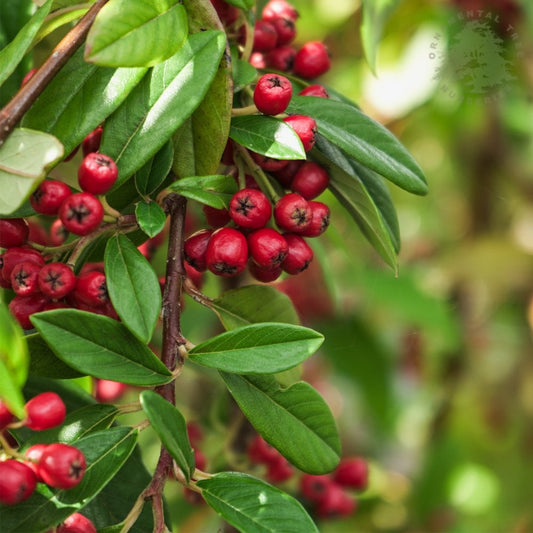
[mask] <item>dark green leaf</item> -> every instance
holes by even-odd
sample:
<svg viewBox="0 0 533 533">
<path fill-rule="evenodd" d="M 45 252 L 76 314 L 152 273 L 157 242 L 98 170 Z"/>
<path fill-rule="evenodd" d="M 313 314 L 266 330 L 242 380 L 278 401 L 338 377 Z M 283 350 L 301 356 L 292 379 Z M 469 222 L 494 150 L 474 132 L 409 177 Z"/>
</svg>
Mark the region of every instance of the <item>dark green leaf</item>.
<svg viewBox="0 0 533 533">
<path fill-rule="evenodd" d="M 110 318 L 79 310 L 60 309 L 32 315 L 32 321 L 47 343 L 61 360 L 81 372 L 103 379 L 108 379 L 139 386 L 153 386 L 166 383 L 171 380 L 171 374 L 155 354 L 135 337 L 125 326 Z"/>
<path fill-rule="evenodd" d="M 66 154 L 70 153 L 78 144 L 124 101 L 127 96 L 143 77 L 146 72 L 146 68 L 125 68 L 117 69 L 100 67 L 84 62 L 81 48 L 56 75 L 24 117 L 23 125 L 53 134 L 64 144 Z"/>
<path fill-rule="evenodd" d="M 230 136 L 236 142 L 255 152 L 272 158 L 279 159 L 297 160 L 307 158 L 302 144 L 298 136 L 290 126 L 284 122 L 273 117 L 262 115 L 247 115 L 241 116 L 233 117 L 231 121 Z"/>
<path fill-rule="evenodd" d="M 0 85 L 2 85 L 15 70 L 17 66 L 22 60 L 24 56 L 30 47 L 34 37 L 42 24 L 51 7 L 52 0 L 48 0 L 45 4 L 36 11 L 32 18 L 28 21 L 11 42 L 0 50 Z"/>
<path fill-rule="evenodd" d="M 286 370 L 295 366 L 305 360 L 319 348 L 324 339 L 321 334 L 311 329 L 295 325 L 279 323 L 261 323 L 244 326 L 218 335 L 197 345 L 189 351 L 189 358 L 196 363 L 228 372 L 243 374 L 270 374 Z"/>
<path fill-rule="evenodd" d="M 30 373 L 39 376 L 48 377 L 58 379 L 70 379 L 80 377 L 83 375 L 66 364 L 56 356 L 43 339 L 37 332 L 26 336 L 30 358 Z"/>
<path fill-rule="evenodd" d="M 240 91 L 241 89 L 255 81 L 258 75 L 257 71 L 249 62 L 241 60 L 236 56 L 233 60 L 232 64 L 233 66 L 233 72 L 234 92 Z"/>
<path fill-rule="evenodd" d="M 254 6 L 254 0 L 227 0 L 227 3 L 233 5 L 237 7 L 245 10 L 250 9 Z"/>
<path fill-rule="evenodd" d="M 155 156 L 136 172 L 135 177 L 135 185 L 140 194 L 147 196 L 155 192 L 165 180 L 171 169 L 173 158 L 174 150 L 171 142 L 167 142 L 155 155 Z"/>
<path fill-rule="evenodd" d="M 161 290 L 157 276 L 151 265 L 127 237 L 118 234 L 108 240 L 106 248 L 104 259 L 107 289 L 114 308 L 127 328 L 142 341 L 146 343 L 151 339 L 161 308 Z"/>
<path fill-rule="evenodd" d="M 202 494 L 206 502 L 225 520 L 242 532 L 251 533 L 308 533 L 319 532 L 316 526 L 301 504 L 291 496 L 277 488 L 270 485 L 261 480 L 244 473 L 236 472 L 223 472 L 196 483 L 202 490 Z"/>
<path fill-rule="evenodd" d="M 139 202 L 136 207 L 135 212 L 138 224 L 144 233 L 150 237 L 153 237 L 158 234 L 163 230 L 166 220 L 166 215 L 163 209 L 156 202 Z"/>
<path fill-rule="evenodd" d="M 406 149 L 391 132 L 353 106 L 334 100 L 308 96 L 295 96 L 292 100 L 287 111 L 291 113 L 309 115 L 316 120 L 319 133 L 347 154 L 363 165 L 375 171 L 400 187 L 412 193 L 422 195 L 427 193 L 427 184 L 422 170 Z"/>
<path fill-rule="evenodd" d="M 156 2 L 147 2 L 143 0 L 110 0 L 99 12 L 88 34 L 85 49 L 85 60 L 99 65 L 115 67 L 147 67 L 155 65 L 167 59 L 178 51 L 187 37 L 187 15 L 183 5 L 176 0 L 160 0 Z"/>
<path fill-rule="evenodd" d="M 339 463 L 341 447 L 334 419 L 327 405 L 315 389 L 305 382 L 298 382 L 285 389 L 280 388 L 273 376 L 244 376 L 220 372 L 230 392 L 248 419 L 265 440 L 280 451 L 292 464 L 305 472 L 316 474 L 322 474 L 332 471 Z"/>
<path fill-rule="evenodd" d="M 147 77 L 140 83 L 116 112 L 107 120 L 102 140 L 101 151 L 114 158 L 119 168 L 119 177 L 116 184 L 116 189 L 152 157 L 168 140 L 198 106 L 205 96 L 216 73 L 225 45 L 225 33 L 209 30 L 191 36 L 176 54 L 164 62 L 155 66 Z"/>
<path fill-rule="evenodd" d="M 188 481 L 190 480 L 195 468 L 195 461 L 194 454 L 188 437 L 185 419 L 178 409 L 158 394 L 150 390 L 146 390 L 141 393 L 140 397 L 141 405 L 148 418 L 153 428 L 160 438 L 162 443 L 170 454 L 174 459 Z"/>
</svg>

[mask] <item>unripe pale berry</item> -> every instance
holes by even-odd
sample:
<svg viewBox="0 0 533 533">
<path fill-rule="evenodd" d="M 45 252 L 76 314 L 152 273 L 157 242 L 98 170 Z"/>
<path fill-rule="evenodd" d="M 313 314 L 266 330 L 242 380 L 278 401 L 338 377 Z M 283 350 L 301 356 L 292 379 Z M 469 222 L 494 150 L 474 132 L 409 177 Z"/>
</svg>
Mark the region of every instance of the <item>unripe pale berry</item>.
<svg viewBox="0 0 533 533">
<path fill-rule="evenodd" d="M 95 152 L 91 152 L 86 155 L 83 160 L 78 169 L 78 182 L 83 191 L 96 195 L 105 193 L 113 186 L 118 176 L 118 169 L 113 159 L 106 155 Z"/>
<path fill-rule="evenodd" d="M 248 252 L 247 242 L 245 236 L 237 230 L 232 228 L 221 228 L 213 233 L 209 242 L 206 254 L 206 258 L 207 268 L 212 272 L 217 275 L 228 277 L 238 274 L 244 270 L 247 264 Z"/>
<path fill-rule="evenodd" d="M 38 471 L 40 476 L 46 484 L 54 488 L 67 489 L 74 487 L 81 481 L 85 473 L 86 467 L 86 462 L 83 453 L 75 447 L 61 443 L 55 443 L 47 446 L 43 452 L 40 460 L 38 464 Z"/>
<path fill-rule="evenodd" d="M 53 392 L 44 392 L 34 397 L 27 402 L 25 408 L 27 415 L 25 421 L 25 426 L 34 430 L 39 431 L 58 426 L 64 421 L 66 414 L 66 407 L 59 395 Z"/>
<path fill-rule="evenodd" d="M 253 99 L 258 110 L 263 113 L 269 115 L 276 115 L 286 110 L 292 96 L 292 86 L 289 80 L 285 77 L 278 74 L 265 74 L 259 78 L 254 91 Z"/>
</svg>

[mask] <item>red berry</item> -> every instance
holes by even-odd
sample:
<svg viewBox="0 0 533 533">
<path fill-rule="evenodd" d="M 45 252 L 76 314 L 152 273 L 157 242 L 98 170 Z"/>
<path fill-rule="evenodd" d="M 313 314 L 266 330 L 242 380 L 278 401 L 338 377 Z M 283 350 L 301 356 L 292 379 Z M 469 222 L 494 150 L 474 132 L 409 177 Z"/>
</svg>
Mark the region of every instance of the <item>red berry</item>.
<svg viewBox="0 0 533 533">
<path fill-rule="evenodd" d="M 334 471 L 333 476 L 334 479 L 339 485 L 357 490 L 365 490 L 368 484 L 368 464 L 366 460 L 360 457 L 354 457 L 342 459 L 336 470 Z"/>
<path fill-rule="evenodd" d="M 212 207 L 208 205 L 203 205 L 202 209 L 206 218 L 207 223 L 213 228 L 219 228 L 225 226 L 231 219 L 231 218 L 227 209 L 219 209 Z"/>
<path fill-rule="evenodd" d="M 76 276 L 69 266 L 60 262 L 53 263 L 50 263 L 41 268 L 38 279 L 39 287 L 42 293 L 52 299 L 60 299 L 64 297 L 72 291 L 76 284 Z"/>
<path fill-rule="evenodd" d="M 34 328 L 30 320 L 30 316 L 36 313 L 44 310 L 45 306 L 48 302 L 47 298 L 40 293 L 37 293 L 26 296 L 15 296 L 10 302 L 8 307 L 11 313 L 18 322 L 22 328 L 28 330 Z"/>
<path fill-rule="evenodd" d="M 100 146 L 103 129 L 100 125 L 97 128 L 88 134 L 85 138 L 82 143 L 82 149 L 84 156 L 88 155 L 90 153 L 97 152 Z"/>
<path fill-rule="evenodd" d="M 250 57 L 249 61 L 252 66 L 257 69 L 265 69 L 267 66 L 266 59 L 264 54 L 259 52 L 253 52 Z"/>
<path fill-rule="evenodd" d="M 329 183 L 329 174 L 325 168 L 314 162 L 305 161 L 295 174 L 291 183 L 291 190 L 299 194 L 308 200 L 315 198 L 325 191 Z"/>
<path fill-rule="evenodd" d="M 48 445 L 40 443 L 29 447 L 24 453 L 24 457 L 27 459 L 25 463 L 29 468 L 31 468 L 36 476 L 38 482 L 42 481 L 38 473 L 38 463 L 41 457 L 44 450 Z"/>
<path fill-rule="evenodd" d="M 113 159 L 107 155 L 96 152 L 92 152 L 87 154 L 84 158 L 78 169 L 78 181 L 80 186 L 83 191 L 96 195 L 106 193 L 114 184 L 118 176 L 118 169 Z"/>
<path fill-rule="evenodd" d="M 197 288 L 201 288 L 203 280 L 202 272 L 201 272 L 197 270 L 186 262 L 185 261 L 184 265 L 187 276 L 187 277 Z"/>
<path fill-rule="evenodd" d="M 290 45 L 284 45 L 275 48 L 268 52 L 265 58 L 267 66 L 274 69 L 286 72 L 290 72 L 293 67 L 294 60 L 296 56 L 296 49 Z"/>
<path fill-rule="evenodd" d="M 292 115 L 282 119 L 292 127 L 299 137 L 306 152 L 310 151 L 315 144 L 317 131 L 318 131 L 316 122 L 313 118 L 303 115 Z"/>
<path fill-rule="evenodd" d="M 356 501 L 340 487 L 336 484 L 332 483 L 322 500 L 318 503 L 317 510 L 317 515 L 322 518 L 345 517 L 351 515 L 356 509 Z"/>
<path fill-rule="evenodd" d="M 87 271 L 79 274 L 76 283 L 73 294 L 74 300 L 91 307 L 102 308 L 108 303 L 109 299 L 106 282 L 106 278 L 104 273 L 97 271 Z"/>
<path fill-rule="evenodd" d="M 37 480 L 33 471 L 25 464 L 14 459 L 7 459 L 0 462 L 0 503 L 7 505 L 14 505 L 29 498 L 35 489 Z"/>
<path fill-rule="evenodd" d="M 322 42 L 316 41 L 305 43 L 302 47 L 295 55 L 293 63 L 293 70 L 296 75 L 306 79 L 313 79 L 323 74 L 329 70 L 331 63 L 330 57 L 326 47 Z"/>
<path fill-rule="evenodd" d="M 57 529 L 57 533 L 98 533 L 94 525 L 91 520 L 79 513 L 74 513 L 66 519 L 63 523 L 59 525 Z"/>
<path fill-rule="evenodd" d="M 311 223 L 311 210 L 308 201 L 300 195 L 296 193 L 289 193 L 279 199 L 274 208 L 274 216 L 277 226 L 283 230 L 291 232 L 299 233 L 304 230 Z"/>
<path fill-rule="evenodd" d="M 296 35 L 296 29 L 294 21 L 290 18 L 286 17 L 280 17 L 276 18 L 273 18 L 270 22 L 274 27 L 277 34 L 277 46 L 280 46 L 288 44 L 293 41 Z"/>
<path fill-rule="evenodd" d="M 203 431 L 200 425 L 197 422 L 189 421 L 186 426 L 187 430 L 187 434 L 191 445 L 194 449 L 199 445 L 203 438 Z"/>
<path fill-rule="evenodd" d="M 255 25 L 254 32 L 253 51 L 262 52 L 267 52 L 273 49 L 277 43 L 278 35 L 274 26 L 269 22 L 262 20 L 258 20 Z"/>
<path fill-rule="evenodd" d="M 0 400 L 0 430 L 2 430 L 14 420 L 14 416 L 9 410 L 6 404 Z"/>
<path fill-rule="evenodd" d="M 289 189 L 293 178 L 296 173 L 301 166 L 305 162 L 301 160 L 290 160 L 282 169 L 273 173 L 273 175 L 277 180 L 284 188 Z"/>
<path fill-rule="evenodd" d="M 266 475 L 267 479 L 271 482 L 282 482 L 288 480 L 294 474 L 294 470 L 286 458 L 281 455 L 277 455 L 279 456 L 273 461 L 267 464 L 267 471 Z"/>
<path fill-rule="evenodd" d="M 276 171 L 280 170 L 288 164 L 288 160 L 280 160 L 276 159 L 254 152 L 250 151 L 250 154 L 254 161 L 264 170 L 269 172 Z"/>
<path fill-rule="evenodd" d="M 260 435 L 256 435 L 250 442 L 247 449 L 247 454 L 251 462 L 267 464 L 276 461 L 280 454 L 277 450 L 265 441 Z"/>
<path fill-rule="evenodd" d="M 308 500 L 312 502 L 319 502 L 323 500 L 333 483 L 332 478 L 328 475 L 319 475 L 303 474 L 300 480 L 300 490 L 303 496 Z"/>
<path fill-rule="evenodd" d="M 8 248 L 21 246 L 27 242 L 29 233 L 29 226 L 27 221 L 23 218 L 10 218 L 6 219 L 0 219 L 0 248 Z"/>
<path fill-rule="evenodd" d="M 65 242 L 69 234 L 65 227 L 60 219 L 56 219 L 53 223 L 50 228 L 50 241 L 53 246 L 59 246 Z"/>
<path fill-rule="evenodd" d="M 279 267 L 285 258 L 288 252 L 288 246 L 286 240 L 280 233 L 273 229 L 269 228 L 262 228 L 251 233 L 248 237 L 249 254 L 252 260 L 260 267 L 264 269 L 273 269 Z"/>
<path fill-rule="evenodd" d="M 28 239 L 29 243 L 33 243 L 44 246 L 48 246 L 51 244 L 46 229 L 42 226 L 38 220 L 34 219 L 28 219 L 29 231 Z"/>
<path fill-rule="evenodd" d="M 316 237 L 325 232 L 329 225 L 330 221 L 330 211 L 327 205 L 321 202 L 313 201 L 309 201 L 309 206 L 311 209 L 311 221 L 309 225 L 305 230 L 301 232 L 301 235 L 307 237 Z"/>
<path fill-rule="evenodd" d="M 40 252 L 32 248 L 26 247 L 14 247 L 8 249 L 1 257 L 1 263 L 2 275 L 5 281 L 11 286 L 11 274 L 16 265 L 25 261 L 30 261 L 44 267 L 45 262 Z"/>
<path fill-rule="evenodd" d="M 38 471 L 40 476 L 47 485 L 55 488 L 68 489 L 77 485 L 82 479 L 84 475 L 86 467 L 85 457 L 81 451 L 74 447 L 66 444 L 59 443 L 55 443 L 47 446 L 43 452 L 40 460 L 38 464 Z"/>
<path fill-rule="evenodd" d="M 244 270 L 246 266 L 248 254 L 248 248 L 245 236 L 238 230 L 231 228 L 221 228 L 213 233 L 209 242 L 206 253 L 207 268 L 212 272 L 217 275 L 228 277 L 238 274 Z"/>
<path fill-rule="evenodd" d="M 195 449 L 194 451 L 195 463 L 196 468 L 203 471 L 207 465 L 207 461 L 205 455 L 199 450 Z"/>
<path fill-rule="evenodd" d="M 292 86 L 289 80 L 285 77 L 278 74 L 265 74 L 258 79 L 253 96 L 254 102 L 258 110 L 262 113 L 269 115 L 276 115 L 285 111 L 290 101 L 292 94 Z"/>
<path fill-rule="evenodd" d="M 262 18 L 265 20 L 269 20 L 281 17 L 287 17 L 294 21 L 296 21 L 299 15 L 297 11 L 290 3 L 285 0 L 270 0 L 263 9 L 262 14 Z"/>
<path fill-rule="evenodd" d="M 303 89 L 299 93 L 299 95 L 304 96 L 313 96 L 325 98 L 329 98 L 329 95 L 326 89 L 322 85 L 318 84 L 312 84 Z"/>
<path fill-rule="evenodd" d="M 249 259 L 248 266 L 249 271 L 253 278 L 261 282 L 265 283 L 269 283 L 279 278 L 283 271 L 280 267 L 266 268 L 260 267 L 253 261 Z"/>
<path fill-rule="evenodd" d="M 95 397 L 98 402 L 106 403 L 115 401 L 121 397 L 125 392 L 127 387 L 124 383 L 116 381 L 101 379 L 97 379 L 95 385 Z"/>
<path fill-rule="evenodd" d="M 25 408 L 27 414 L 24 425 L 33 430 L 39 431 L 58 426 L 64 421 L 66 414 L 66 407 L 59 395 L 53 392 L 44 392 L 32 398 L 26 403 Z"/>
<path fill-rule="evenodd" d="M 287 255 L 284 261 L 281 265 L 284 271 L 292 275 L 295 275 L 301 272 L 307 268 L 313 259 L 313 251 L 305 241 L 303 238 L 298 235 L 288 233 L 284 235 L 289 247 Z"/>
<path fill-rule="evenodd" d="M 41 270 L 41 266 L 31 261 L 24 261 L 24 262 L 17 264 L 11 272 L 11 285 L 13 290 L 16 294 L 24 296 L 33 294 L 39 291 L 38 279 L 39 273 Z"/>
<path fill-rule="evenodd" d="M 213 231 L 208 229 L 202 229 L 187 238 L 184 243 L 184 257 L 185 261 L 199 272 L 205 271 L 207 267 L 206 260 L 206 253 L 208 244 Z"/>
<path fill-rule="evenodd" d="M 67 162 L 74 158 L 79 149 L 80 145 L 78 145 L 62 160 L 66 162 Z"/>
<path fill-rule="evenodd" d="M 236 224 L 244 228 L 252 229 L 256 229 L 264 227 L 271 217 L 272 211 L 271 205 L 267 196 L 259 190 L 253 189 L 242 189 L 233 195 L 229 205 L 229 212 L 232 219 Z"/>
<path fill-rule="evenodd" d="M 224 25 L 229 26 L 233 24 L 237 19 L 239 15 L 239 10 L 234 6 L 229 4 L 222 0 L 211 0 L 211 3 L 215 9 L 221 21 Z"/>
<path fill-rule="evenodd" d="M 98 228 L 103 219 L 104 212 L 101 203 L 93 194 L 86 192 L 82 192 L 70 195 L 61 205 L 59 212 L 59 216 L 66 230 L 77 235 L 86 235 Z"/>
<path fill-rule="evenodd" d="M 60 207 L 63 201 L 72 194 L 70 188 L 63 182 L 56 180 L 44 180 L 33 193 L 30 198 L 30 202 L 33 208 L 37 213 L 47 215 L 57 215 Z"/>
</svg>

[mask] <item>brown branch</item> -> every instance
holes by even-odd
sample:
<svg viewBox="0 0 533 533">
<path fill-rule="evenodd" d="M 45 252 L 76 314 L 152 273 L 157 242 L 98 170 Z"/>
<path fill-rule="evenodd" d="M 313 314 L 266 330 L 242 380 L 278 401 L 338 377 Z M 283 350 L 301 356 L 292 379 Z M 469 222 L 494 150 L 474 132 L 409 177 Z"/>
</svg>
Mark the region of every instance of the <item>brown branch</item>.
<svg viewBox="0 0 533 533">
<path fill-rule="evenodd" d="M 85 39 L 96 16 L 102 7 L 106 4 L 108 0 L 97 0 L 91 8 L 75 27 L 66 35 L 54 49 L 51 54 L 30 79 L 0 112 L 0 147 L 25 113 L 31 106 L 56 74 L 81 45 Z"/>
</svg>

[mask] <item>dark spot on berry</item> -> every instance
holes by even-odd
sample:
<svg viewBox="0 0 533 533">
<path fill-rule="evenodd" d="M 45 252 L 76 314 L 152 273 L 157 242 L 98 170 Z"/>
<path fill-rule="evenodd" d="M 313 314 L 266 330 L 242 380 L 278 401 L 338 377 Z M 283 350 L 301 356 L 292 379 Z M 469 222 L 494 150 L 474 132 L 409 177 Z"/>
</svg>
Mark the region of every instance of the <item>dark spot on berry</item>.
<svg viewBox="0 0 533 533">
<path fill-rule="evenodd" d="M 298 226 L 303 225 L 305 225 L 308 221 L 308 214 L 306 210 L 304 209 L 296 208 L 293 212 L 291 216 L 291 219 L 295 221 Z"/>
<path fill-rule="evenodd" d="M 44 280 L 46 284 L 50 285 L 52 291 L 56 291 L 59 287 L 63 287 L 64 283 L 61 279 L 63 275 L 59 272 L 55 272 L 51 270 L 49 270 L 45 279 L 46 280 Z"/>
<path fill-rule="evenodd" d="M 227 274 L 233 274 L 237 271 L 237 267 L 235 266 L 228 265 L 227 263 L 223 262 L 218 262 L 213 265 L 214 270 L 218 273 Z"/>
<path fill-rule="evenodd" d="M 29 277 L 29 273 L 25 271 L 21 268 L 15 275 L 15 280 L 16 282 L 19 287 L 24 287 L 28 286 L 26 282 L 27 278 Z"/>
<path fill-rule="evenodd" d="M 87 206 L 83 203 L 72 206 L 70 206 L 67 216 L 68 221 L 75 219 L 77 223 L 82 224 L 87 217 L 90 216 L 91 212 Z"/>
<path fill-rule="evenodd" d="M 245 196 L 247 197 L 239 198 L 238 201 L 238 206 L 235 210 L 239 213 L 246 217 L 248 216 L 250 211 L 256 207 L 255 204 L 254 204 L 250 201 L 249 196 Z"/>
</svg>

